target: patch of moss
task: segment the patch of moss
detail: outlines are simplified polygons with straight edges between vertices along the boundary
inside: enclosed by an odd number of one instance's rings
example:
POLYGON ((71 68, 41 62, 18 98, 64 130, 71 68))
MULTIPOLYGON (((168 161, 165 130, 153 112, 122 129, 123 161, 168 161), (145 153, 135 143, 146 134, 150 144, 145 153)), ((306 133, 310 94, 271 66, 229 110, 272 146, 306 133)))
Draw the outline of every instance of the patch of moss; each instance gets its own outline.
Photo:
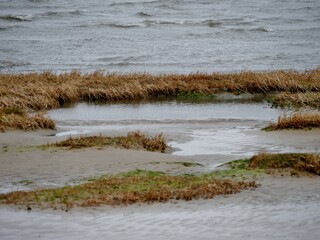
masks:
POLYGON ((141 176, 146 177, 152 177, 164 175, 164 173, 159 171, 153 171, 137 169, 135 170, 120 174, 121 176, 128 177, 140 176, 141 178, 141 176))
POLYGON ((255 179, 265 172, 265 170, 263 169, 249 169, 249 159, 239 159, 241 160, 237 160, 229 162, 223 165, 222 167, 227 168, 227 169, 218 170, 211 173, 209 175, 214 177, 221 178, 243 179, 255 179))
POLYGON ((74 206, 84 207, 97 206, 104 204, 116 205, 123 204, 165 202, 171 199, 180 200, 190 200, 200 198, 212 198, 217 195, 233 194, 245 189, 258 187, 254 181, 233 181, 226 179, 217 179, 209 175, 202 175, 196 176, 190 175, 176 176, 166 175, 162 173, 137 169, 137 170, 116 176, 103 177, 86 183, 75 186, 69 186, 60 188, 29 191, 21 191, 4 194, 0 194, 0 203, 5 204, 12 204, 24 206, 28 209, 35 207, 68 209, 74 206))

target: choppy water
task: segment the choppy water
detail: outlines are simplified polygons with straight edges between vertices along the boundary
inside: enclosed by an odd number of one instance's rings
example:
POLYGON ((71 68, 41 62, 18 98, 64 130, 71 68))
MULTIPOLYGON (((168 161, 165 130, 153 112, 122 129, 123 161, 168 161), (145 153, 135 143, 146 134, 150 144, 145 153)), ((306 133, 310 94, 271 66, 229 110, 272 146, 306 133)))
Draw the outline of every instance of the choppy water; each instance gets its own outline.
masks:
POLYGON ((0 71, 35 71, 48 70, 61 71, 75 69, 87 71, 99 69, 107 71, 127 71, 169 72, 222 71, 288 69, 307 69, 319 66, 320 54, 320 2, 316 0, 286 0, 282 1, 272 0, 265 1, 249 0, 240 1, 234 0, 119 0, 115 1, 105 0, 65 0, 0 0, 0 71))

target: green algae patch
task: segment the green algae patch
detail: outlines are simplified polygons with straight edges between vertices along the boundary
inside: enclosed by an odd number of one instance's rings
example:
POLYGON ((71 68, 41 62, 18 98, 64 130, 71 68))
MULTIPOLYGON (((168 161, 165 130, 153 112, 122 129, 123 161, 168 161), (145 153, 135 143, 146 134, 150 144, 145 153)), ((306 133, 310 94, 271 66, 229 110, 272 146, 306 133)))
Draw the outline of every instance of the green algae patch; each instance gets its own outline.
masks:
POLYGON ((211 173, 209 173, 209 175, 217 178, 238 179, 244 179, 242 180, 249 179, 255 179, 259 177, 263 174, 265 173, 265 169, 255 168, 257 169, 250 169, 249 166, 250 160, 248 159, 239 159, 241 160, 237 160, 229 162, 221 166, 224 169, 220 169, 211 173))
POLYGON ((46 208, 67 210, 73 207, 85 207, 105 205, 124 205, 140 203, 166 202, 170 200, 178 200, 209 199, 219 195, 235 194, 245 189, 251 189, 257 187, 255 181, 234 181, 227 179, 218 179, 209 175, 201 175, 197 176, 191 175, 184 175, 174 176, 156 172, 140 170, 136 170, 129 173, 99 178, 86 183, 75 186, 69 186, 60 188, 29 191, 21 191, 4 194, 0 194, 0 203, 16 205, 29 209, 35 208, 46 208))

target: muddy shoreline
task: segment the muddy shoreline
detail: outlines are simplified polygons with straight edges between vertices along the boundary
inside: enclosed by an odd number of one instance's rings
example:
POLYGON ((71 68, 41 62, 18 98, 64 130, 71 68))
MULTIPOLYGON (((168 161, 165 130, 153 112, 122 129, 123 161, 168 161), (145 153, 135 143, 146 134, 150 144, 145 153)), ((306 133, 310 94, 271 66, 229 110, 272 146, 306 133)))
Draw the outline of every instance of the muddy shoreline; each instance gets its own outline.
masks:
MULTIPOLYGON (((150 239, 151 235, 155 239, 276 239, 316 239, 320 238, 319 224, 320 214, 318 210, 320 202, 320 177, 296 177, 264 175, 255 180, 262 185, 253 191, 244 191, 238 194, 227 196, 220 196, 210 200, 178 201, 173 201, 163 204, 139 204, 118 207, 104 206, 96 208, 75 208, 68 212, 48 210, 33 209, 29 211, 10 206, 0 206, 0 226, 1 235, 6 239, 32 239, 36 238, 49 239, 86 239, 90 238, 103 239, 150 239)), ((109 148, 101 150, 95 149, 74 150, 70 151, 53 149, 42 149, 35 146, 57 141, 62 137, 56 137, 56 131, 39 131, 29 132, 13 131, 0 134, 1 151, 0 156, 1 167, 0 171, 2 192, 68 185, 81 183, 89 178, 139 169, 161 171, 170 174, 193 173, 200 173, 212 171, 216 166, 229 161, 245 157, 245 155, 223 155, 219 154, 186 156, 109 148), (176 162, 191 162, 202 164, 188 167, 176 162)), ((305 138, 310 140, 310 136, 314 136, 314 144, 317 144, 319 129, 315 129, 311 131, 290 131, 274 132, 276 141, 293 143, 299 141, 303 144, 303 135, 307 134, 305 138)))
POLYGON ((262 186, 253 191, 247 190, 235 195, 221 196, 210 200, 178 201, 172 201, 168 203, 145 204, 120 207, 107 207, 74 209, 70 212, 47 210, 35 210, 29 211, 0 206, 0 223, 2 235, 6 239, 32 239, 36 238, 49 239, 86 239, 94 237, 98 239, 150 239, 151 235, 155 239, 246 239, 305 239, 310 240, 320 238, 320 232, 318 228, 320 223, 319 206, 320 196, 319 177, 303 177, 299 178, 285 177, 266 177, 258 179, 262 186))

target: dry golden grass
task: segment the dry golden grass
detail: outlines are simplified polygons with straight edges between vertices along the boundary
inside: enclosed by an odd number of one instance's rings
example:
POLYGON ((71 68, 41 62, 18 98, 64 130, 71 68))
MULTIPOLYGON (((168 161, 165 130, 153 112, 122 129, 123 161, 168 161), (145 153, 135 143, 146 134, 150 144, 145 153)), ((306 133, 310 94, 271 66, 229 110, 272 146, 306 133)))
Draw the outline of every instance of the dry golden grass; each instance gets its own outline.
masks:
POLYGON ((55 74, 50 72, 18 74, 8 74, 0 73, 0 107, 12 107, 24 109, 33 109, 37 110, 55 108, 60 106, 66 103, 70 103, 82 100, 91 101, 109 101, 142 99, 161 95, 174 96, 180 93, 190 93, 213 94, 226 91, 237 93, 241 92, 258 93, 268 93, 276 91, 280 92, 285 91, 293 93, 298 92, 318 92, 320 88, 320 68, 306 72, 286 71, 258 72, 247 72, 223 74, 216 73, 212 74, 198 73, 184 75, 180 74, 163 74, 155 75, 144 73, 116 74, 118 73, 104 74, 100 72, 96 72, 89 74, 82 74, 76 71, 60 74, 55 74))
POLYGON ((126 134, 128 135, 126 136, 109 137, 105 136, 93 136, 74 138, 71 137, 66 140, 52 144, 47 146, 62 147, 66 147, 70 149, 86 148, 90 147, 103 148, 108 146, 117 147, 128 149, 138 149, 136 150, 143 149, 148 151, 159 152, 165 152, 166 148, 168 147, 162 134, 157 135, 152 137, 142 133, 140 131, 137 131, 126 134))
POLYGON ((294 93, 282 92, 284 93, 277 94, 273 100, 272 101, 273 106, 280 107, 287 107, 285 106, 299 108, 303 107, 307 107, 316 108, 320 109, 320 92, 312 92, 298 93, 294 93))
POLYGON ((4 108, 0 108, 0 131, 3 131, 13 129, 31 130, 42 129, 55 129, 55 125, 54 121, 45 117, 41 114, 39 113, 34 115, 30 115, 26 113, 20 109, 4 108))
POLYGON ((87 183, 76 186, 31 191, 27 192, 21 191, 4 194, 0 194, 0 203, 5 204, 13 204, 29 208, 34 207, 60 209, 68 209, 75 206, 82 207, 97 206, 105 204, 112 205, 123 205, 139 203, 165 202, 171 199, 188 201, 194 199, 203 198, 207 199, 212 198, 218 195, 234 194, 239 192, 243 189, 253 188, 257 187, 256 182, 244 181, 218 180, 209 176, 171 176, 159 174, 155 172, 140 175, 141 172, 121 176, 107 177, 91 181, 87 183))
POLYGON ((275 169, 291 169, 291 173, 296 175, 302 172, 310 173, 311 174, 320 175, 320 155, 315 154, 301 153, 274 154, 261 153, 252 157, 249 161, 248 167, 251 168, 275 169))
POLYGON ((279 117, 277 123, 272 123, 267 126, 267 127, 263 129, 269 131, 275 130, 290 129, 300 129, 319 128, 320 126, 320 114, 319 112, 315 112, 303 113, 298 112, 288 116, 284 115, 279 117))

